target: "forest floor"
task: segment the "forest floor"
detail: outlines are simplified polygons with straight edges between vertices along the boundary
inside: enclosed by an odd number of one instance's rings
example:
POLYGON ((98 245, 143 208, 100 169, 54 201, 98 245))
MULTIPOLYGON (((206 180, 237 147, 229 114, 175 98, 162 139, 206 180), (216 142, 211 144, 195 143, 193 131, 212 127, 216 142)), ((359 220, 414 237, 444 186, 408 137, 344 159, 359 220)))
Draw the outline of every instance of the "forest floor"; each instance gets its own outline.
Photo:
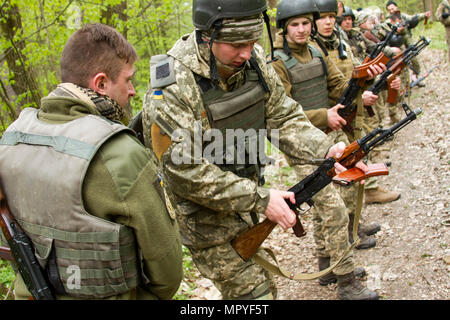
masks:
MULTIPOLYGON (((450 212, 449 208, 450 180, 450 158, 448 153, 450 140, 450 74, 445 52, 441 50, 426 50, 421 54, 420 59, 424 73, 437 63, 441 65, 422 82, 427 86, 414 88, 409 103, 411 109, 423 108, 423 115, 396 134, 395 139, 384 146, 390 150, 388 159, 391 163, 388 176, 379 177, 379 184, 387 189, 401 192, 401 199, 390 203, 365 205, 362 212, 362 221, 368 223, 375 222, 381 224, 381 230, 373 236, 377 242, 376 247, 366 250, 355 250, 353 255, 356 266, 364 267, 368 274, 362 279, 363 284, 372 289, 377 291, 382 300, 450 300, 450 212)), ((308 235, 296 239, 291 230, 283 231, 280 227, 276 227, 264 244, 275 252, 281 265, 292 272, 317 272, 317 260, 314 253, 313 229, 311 215, 305 214, 301 218, 308 235)), ((337 300, 337 285, 320 286, 316 280, 298 282, 274 276, 278 289, 278 300, 337 300)), ((297 180, 292 170, 284 170, 277 164, 285 159, 279 154, 276 166, 268 169, 266 179, 271 182, 271 186, 285 190, 297 180)), ((188 299, 220 299, 221 295, 209 280, 197 275, 188 299)), ((187 288, 187 283, 182 283, 179 293, 187 288)))

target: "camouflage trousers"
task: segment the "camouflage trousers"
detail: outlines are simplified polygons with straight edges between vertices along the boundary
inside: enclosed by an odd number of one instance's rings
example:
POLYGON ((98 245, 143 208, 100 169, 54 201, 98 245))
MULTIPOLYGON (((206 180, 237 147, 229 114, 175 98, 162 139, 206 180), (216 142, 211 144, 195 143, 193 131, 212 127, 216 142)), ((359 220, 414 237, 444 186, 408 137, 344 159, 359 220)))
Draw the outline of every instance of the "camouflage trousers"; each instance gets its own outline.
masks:
MULTIPOLYGON (((220 245, 202 249, 197 249, 189 248, 193 260, 196 266, 202 275, 212 281, 216 287, 222 294, 222 298, 226 300, 235 299, 239 299, 243 300, 254 299, 272 293, 273 298, 276 298, 277 291, 275 283, 271 274, 260 266, 251 260, 246 262, 239 256, 230 243, 225 243, 220 245)), ((268 260, 272 259, 262 250, 258 250, 258 254, 268 260)))
MULTIPOLYGON (((333 184, 329 184, 313 197, 314 204, 308 214, 312 214, 313 228, 314 232, 313 234, 316 247, 316 255, 322 257, 330 257, 330 265, 337 261, 342 257, 349 246, 348 231, 349 215, 344 202, 339 192, 333 184)), ((339 275, 346 274, 353 271, 354 267, 353 259, 351 253, 347 253, 342 263, 332 271, 339 275)), ((295 174, 300 179, 311 173, 316 168, 308 165, 294 166, 295 174)))
MULTIPOLYGON (((316 255, 323 257, 330 257, 330 265, 342 257, 349 246, 348 233, 349 214, 354 214, 356 205, 356 191, 355 186, 347 187, 340 187, 330 183, 313 197, 314 204, 309 213, 312 214, 314 237, 316 248, 316 255)), ((341 264, 332 271, 339 276, 354 271, 354 265, 351 251, 346 256, 341 264)), ((296 165, 294 168, 297 178, 301 180, 314 171, 317 167, 310 165, 296 165)), ((346 134, 340 130, 329 133, 329 135, 333 135, 335 143, 342 141, 347 144, 349 143, 346 134)))
MULTIPOLYGON (((372 131, 380 126, 383 127, 383 123, 385 116, 387 107, 386 105, 387 91, 383 89, 378 95, 379 97, 375 105, 371 106, 374 113, 375 114, 371 117, 366 109, 364 109, 363 126, 362 134, 364 135, 372 131)), ((384 146, 374 148, 369 154, 368 157, 368 163, 375 163, 384 160, 381 155, 385 148, 384 146)), ((366 190, 371 189, 376 189, 378 186, 378 181, 376 177, 371 177, 365 181, 365 185, 364 186, 366 190)))

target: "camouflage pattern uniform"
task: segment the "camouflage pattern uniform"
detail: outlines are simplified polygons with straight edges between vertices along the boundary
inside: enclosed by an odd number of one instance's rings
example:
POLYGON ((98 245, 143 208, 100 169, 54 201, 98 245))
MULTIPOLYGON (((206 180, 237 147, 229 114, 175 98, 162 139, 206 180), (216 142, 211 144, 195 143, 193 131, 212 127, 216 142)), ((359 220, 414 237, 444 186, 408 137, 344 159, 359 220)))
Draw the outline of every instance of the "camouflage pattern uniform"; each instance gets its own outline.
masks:
POLYGON ((436 19, 442 23, 445 27, 446 31, 446 39, 448 47, 448 62, 450 62, 450 6, 448 0, 443 0, 439 5, 436 11, 435 16, 436 14, 436 19))
MULTIPOLYGON (((329 37, 324 37, 319 34, 315 36, 317 40, 313 43, 316 47, 321 48, 317 41, 320 41, 327 51, 328 55, 338 68, 344 75, 348 79, 352 78, 353 68, 361 63, 355 55, 354 55, 350 46, 347 42, 339 38, 338 34, 335 32, 329 37), (339 42, 340 40, 344 43, 347 54, 347 59, 340 59, 338 50, 339 42)), ((357 114, 352 125, 354 129, 353 134, 345 132, 350 142, 360 138, 363 134, 364 113, 368 113, 363 106, 362 94, 359 94, 356 99, 357 107, 357 114)), ((353 221, 356 210, 356 205, 358 197, 358 185, 353 186, 340 189, 341 195, 347 207, 350 217, 350 221, 353 221)), ((375 246, 375 240, 359 232, 361 239, 360 245, 356 248, 371 247, 375 246)), ((376 187, 376 179, 368 179, 367 183, 372 180, 371 184, 376 187)), ((352 225, 348 227, 352 230, 352 225)))
MULTIPOLYGON (((409 89, 410 79, 409 68, 404 68, 400 74, 401 84, 401 88, 398 95, 397 102, 393 104, 391 103, 386 103, 386 105, 391 123, 390 124, 396 123, 402 119, 403 115, 403 109, 401 108, 401 104, 405 97, 405 92, 409 89)), ((378 39, 383 40, 391 30, 390 24, 386 22, 376 26, 372 31, 372 32, 378 39)), ((405 49, 405 46, 400 49, 405 49)))
MULTIPOLYGON (((341 254, 340 250, 327 251, 327 238, 334 240, 334 236, 335 228, 327 228, 322 225, 332 223, 338 227, 349 222, 345 217, 355 210, 354 197, 355 187, 340 187, 336 185, 334 187, 338 190, 342 200, 334 193, 329 196, 323 197, 320 202, 311 208, 311 212, 313 216, 314 228, 314 238, 317 245, 316 249, 318 257, 328 257, 335 254, 337 260, 341 254), (343 199, 346 206, 346 214, 343 214, 339 211, 332 209, 338 203, 342 202, 343 199)), ((326 79, 327 89, 325 93, 330 101, 336 101, 343 93, 348 85, 346 79, 329 57, 322 56, 324 62, 326 66, 327 75, 326 79)), ((328 123, 327 108, 309 108, 305 113, 313 125, 324 130, 328 127, 328 123)), ((307 43, 303 46, 289 43, 291 54, 299 63, 304 65, 313 60, 307 43)), ((285 65, 280 58, 272 64, 283 84, 289 97, 292 97, 292 88, 291 79, 285 65)), ((348 138, 342 130, 332 131, 327 135, 333 139, 334 143, 343 142, 347 145, 349 144, 348 138)), ((311 173, 312 167, 308 165, 298 166, 294 168, 299 180, 311 173)), ((283 50, 283 36, 281 30, 276 36, 274 48, 278 50, 283 50)), ((339 239, 338 242, 343 242, 345 239, 339 239)), ((306 96, 310 93, 306 91, 306 96)))
MULTIPOLYGON (((245 298, 256 298, 267 292, 270 287, 275 295, 268 272, 251 260, 244 262, 229 244, 231 240, 254 224, 265 211, 269 201, 269 190, 258 185, 257 177, 243 178, 231 172, 222 171, 220 167, 202 158, 194 164, 194 153, 189 154, 191 164, 176 165, 170 155, 180 149, 180 142, 171 139, 166 150, 160 154, 162 173, 168 204, 176 210, 183 242, 190 250, 194 261, 202 275, 212 280, 221 293, 224 299, 245 298)), ((210 79, 209 54, 207 47, 196 43, 195 32, 181 38, 167 54, 173 58, 176 82, 162 89, 162 99, 155 99, 155 95, 146 98, 143 116, 144 131, 148 144, 150 129, 154 122, 165 123, 168 130, 162 134, 171 137, 171 130, 186 129, 193 138, 195 123, 201 124, 201 133, 212 128, 206 116, 201 92, 194 76, 210 79)), ((332 139, 311 124, 298 104, 286 96, 283 86, 271 64, 267 64, 264 52, 260 46, 255 45, 253 52, 270 91, 264 95, 265 107, 265 125, 270 133, 270 129, 279 129, 279 147, 289 158, 293 166, 311 163, 311 159, 323 158, 332 144, 332 139)), ((241 86, 245 80, 245 71, 250 67, 247 61, 243 67, 238 69, 227 79, 220 79, 219 87, 228 92, 235 90, 241 86)), ((344 213, 345 207, 331 184, 315 196, 315 202, 320 204, 324 196, 336 195, 336 203, 328 208, 344 219, 348 219, 344 213)), ((348 247, 346 222, 334 231, 342 241, 334 241, 329 245, 330 251, 343 251, 348 247)), ((337 272, 345 273, 354 268, 350 254, 337 272)), ((323 226, 330 228, 336 227, 336 223, 326 220, 323 226)), ((316 166, 310 165, 311 173, 316 166)), ((153 146, 155 139, 152 134, 153 146)), ((221 66, 217 60, 219 70, 221 66)))
MULTIPOLYGON (((406 28, 401 32, 401 34, 404 39, 404 43, 406 47, 407 47, 413 44, 412 34, 410 29, 406 28)), ((413 16, 402 13, 400 14, 402 21, 410 20, 414 18, 417 18, 419 22, 424 20, 426 18, 426 14, 424 13, 417 14, 413 16)), ((413 71, 417 76, 420 74, 421 70, 421 66, 419 62, 418 58, 416 55, 411 61, 411 65, 413 69, 413 71)), ((391 16, 387 18, 390 20, 391 16)))

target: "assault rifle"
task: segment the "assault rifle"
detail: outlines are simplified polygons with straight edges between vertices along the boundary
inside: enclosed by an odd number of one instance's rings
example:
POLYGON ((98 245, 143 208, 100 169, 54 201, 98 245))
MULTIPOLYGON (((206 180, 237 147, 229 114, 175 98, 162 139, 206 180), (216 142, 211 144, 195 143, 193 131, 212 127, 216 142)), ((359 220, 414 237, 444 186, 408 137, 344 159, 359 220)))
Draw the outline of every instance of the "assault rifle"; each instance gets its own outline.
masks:
POLYGON ((411 83, 410 86, 411 89, 418 85, 434 71, 439 65, 437 65, 433 67, 427 72, 422 76, 420 77, 416 80, 411 83))
MULTIPOLYGON (((378 42, 371 52, 364 60, 362 64, 353 70, 352 77, 348 82, 348 86, 337 102, 338 103, 344 105, 344 108, 338 109, 338 114, 347 122, 343 129, 348 132, 353 133, 353 128, 351 124, 356 115, 356 106, 353 102, 360 91, 364 86, 367 79, 369 77, 368 70, 371 65, 382 63, 386 65, 389 61, 389 58, 385 56, 382 52, 387 45, 389 41, 397 30, 395 25, 387 35, 383 41, 378 42)), ((372 115, 371 109, 368 109, 369 115, 372 115)), ((329 127, 325 133, 332 131, 329 127)))
MULTIPOLYGON (((331 182, 346 185, 365 179, 372 176, 387 175, 388 170, 384 163, 368 165, 369 171, 366 173, 354 166, 362 159, 374 148, 382 144, 391 137, 398 131, 418 117, 423 111, 419 108, 413 111, 404 102, 403 107, 406 113, 406 117, 391 127, 386 129, 379 127, 360 139, 349 144, 346 148, 342 156, 338 158, 332 157, 324 160, 320 166, 311 174, 287 191, 293 191, 295 195, 295 204, 292 204, 288 199, 284 199, 290 208, 297 214, 297 222, 293 229, 296 236, 302 236, 306 234, 299 218, 298 215, 306 212, 300 207, 305 203, 312 207, 313 203, 312 197, 331 182), (334 167, 335 162, 337 162, 349 169, 339 174, 336 174, 334 167)), ((232 241, 232 246, 242 258, 246 261, 252 257, 260 246, 272 231, 276 224, 267 218, 262 222, 257 224, 238 236, 237 238, 232 241)))
POLYGON ((425 37, 421 37, 419 41, 405 49, 402 53, 391 59, 387 65, 386 65, 388 69, 381 74, 378 80, 367 90, 375 93, 373 94, 378 94, 382 89, 388 88, 388 96, 386 101, 393 104, 397 101, 398 91, 390 88, 390 84, 397 75, 410 63, 412 59, 420 53, 424 48, 430 44, 431 40, 426 39, 425 37))
MULTIPOLYGON (((24 281, 28 290, 29 290, 35 300, 54 300, 55 298, 47 282, 47 280, 39 263, 36 258, 31 240, 25 233, 16 220, 15 220, 10 211, 5 198, 1 189, 0 190, 0 226, 7 242, 10 248, 10 252, 17 264, 18 270, 24 281)), ((3 247, 5 250, 5 254, 7 254, 7 248, 3 247)))

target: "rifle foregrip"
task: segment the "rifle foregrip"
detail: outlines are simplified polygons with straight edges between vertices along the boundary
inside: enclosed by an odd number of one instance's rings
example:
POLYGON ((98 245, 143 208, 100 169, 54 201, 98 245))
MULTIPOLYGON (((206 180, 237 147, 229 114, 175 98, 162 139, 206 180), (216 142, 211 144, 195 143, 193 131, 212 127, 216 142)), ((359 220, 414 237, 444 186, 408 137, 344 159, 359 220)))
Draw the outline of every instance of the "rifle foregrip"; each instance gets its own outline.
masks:
POLYGON ((395 104, 397 100, 398 96, 398 91, 389 87, 388 91, 388 95, 386 100, 388 103, 395 104))
POLYGON ((374 164, 368 164, 368 171, 365 173, 360 169, 356 167, 347 170, 333 177, 333 182, 342 185, 347 185, 375 176, 388 175, 388 169, 384 163, 378 163, 374 164))

